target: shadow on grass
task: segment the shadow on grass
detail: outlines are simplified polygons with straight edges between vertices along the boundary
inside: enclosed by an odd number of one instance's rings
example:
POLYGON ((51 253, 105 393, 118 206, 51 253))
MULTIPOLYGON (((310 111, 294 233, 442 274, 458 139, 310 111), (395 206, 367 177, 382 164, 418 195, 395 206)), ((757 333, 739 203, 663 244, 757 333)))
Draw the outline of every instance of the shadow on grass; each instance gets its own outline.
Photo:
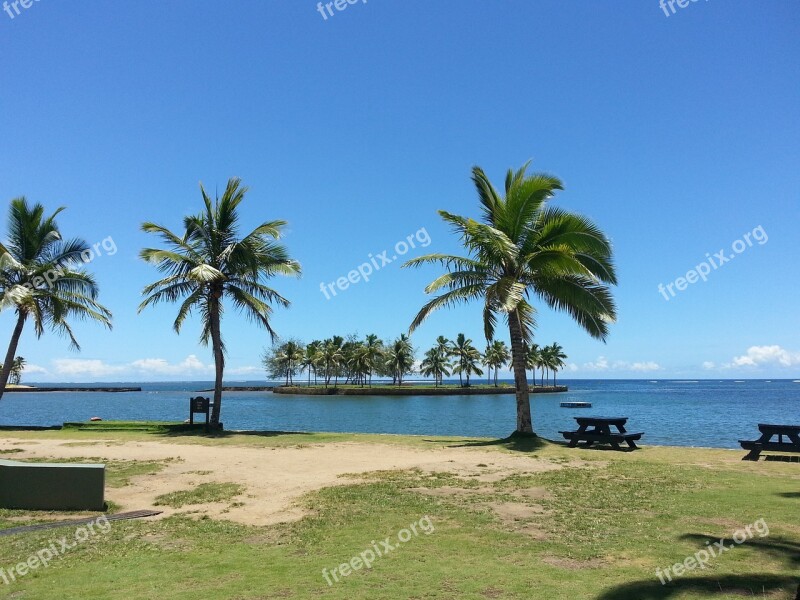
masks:
POLYGON ((700 545, 708 545, 713 548, 715 543, 722 541, 726 547, 732 548, 738 546, 750 547, 774 559, 786 562, 789 567, 800 567, 800 543, 781 537, 774 536, 749 539, 740 544, 731 538, 720 539, 701 534, 683 534, 679 539, 694 542, 700 545))
POLYGON ((151 434, 161 437, 178 438, 184 437, 218 439, 222 439, 234 437, 247 436, 269 438, 273 438, 283 436, 311 436, 316 434, 309 432, 271 431, 240 431, 212 430, 207 432, 202 429, 188 430, 155 431, 151 434))
POLYGON ((531 452, 543 449, 547 446, 556 443, 533 434, 525 434, 513 433, 510 437, 494 440, 464 440, 463 443, 452 443, 452 441, 448 441, 448 447, 454 448, 465 447, 502 447, 511 451, 526 452, 531 452))
POLYGON ((710 597, 761 597, 782 591, 787 593, 786 599, 795 598, 794 594, 800 580, 796 577, 788 576, 755 574, 751 575, 735 575, 680 577, 663 585, 655 574, 652 579, 636 581, 617 586, 597 596, 595 600, 664 600, 681 596, 687 592, 698 593, 710 597))
POLYGON ((776 495, 786 498, 800 498, 800 491, 796 492, 785 492, 779 493, 776 495))

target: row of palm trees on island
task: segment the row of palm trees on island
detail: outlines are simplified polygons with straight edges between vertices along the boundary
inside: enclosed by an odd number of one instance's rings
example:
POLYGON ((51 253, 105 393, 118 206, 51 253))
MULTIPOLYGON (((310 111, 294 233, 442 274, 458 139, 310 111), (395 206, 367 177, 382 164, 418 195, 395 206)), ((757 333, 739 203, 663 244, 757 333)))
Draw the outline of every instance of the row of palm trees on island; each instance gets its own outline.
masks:
MULTIPOLYGON (((343 368, 353 372, 349 380, 368 384, 380 368, 400 386, 416 365, 409 337, 435 310, 477 300, 483 302, 483 327, 488 346, 482 356, 466 338, 436 346, 462 347, 455 356, 441 349, 427 352, 419 367, 440 383, 448 370, 467 383, 484 366, 495 374, 510 360, 515 382, 517 434, 533 434, 527 373, 533 367, 555 374, 558 368, 528 359, 536 347, 533 339, 538 303, 566 313, 593 337, 604 341, 617 312, 609 286, 617 284, 610 240, 590 219, 548 204, 563 186, 559 178, 543 173, 527 174, 528 164, 507 173, 502 192, 496 189, 480 167, 473 168, 472 179, 479 199, 480 221, 441 210, 442 219, 454 228, 465 248, 465 256, 434 253, 408 261, 403 267, 438 265, 445 271, 424 290, 437 295, 422 307, 405 334, 384 347, 384 358, 377 362, 377 337, 371 350, 363 341, 355 362, 343 368), (509 327, 510 347, 494 338, 499 318, 509 327)), ((202 211, 185 217, 179 233, 147 221, 141 229, 158 237, 163 247, 142 249, 140 257, 161 272, 161 279, 145 287, 139 311, 162 302, 180 303, 173 327, 177 334, 190 314, 200 315, 200 343, 211 347, 215 365, 214 404, 211 417, 212 426, 220 423, 225 354, 221 323, 224 305, 229 304, 276 338, 270 320, 274 306, 288 307, 290 302, 267 283, 276 276, 300 276, 301 266, 280 242, 286 221, 268 220, 241 235, 239 207, 248 192, 238 178, 231 178, 222 195, 211 200, 201 183, 202 211)), ((6 240, 0 246, 0 311, 13 310, 15 319, 0 377, 0 400, 8 382, 23 329, 30 319, 38 338, 48 329, 67 338, 74 349, 80 349, 70 324, 73 319, 93 321, 111 329, 112 313, 98 301, 99 286, 82 258, 92 250, 84 239, 62 237, 56 219, 63 207, 48 216, 42 204, 29 205, 24 197, 11 200, 6 240)), ((316 347, 308 359, 308 346, 288 348, 293 366, 323 355, 322 366, 311 366, 312 374, 336 385, 341 377, 346 340, 330 339, 316 347)))
MULTIPOLYGON (((422 361, 417 365, 417 353, 408 336, 404 333, 388 344, 372 333, 360 341, 355 334, 347 337, 336 336, 323 340, 315 340, 306 345, 296 340, 289 340, 278 343, 263 353, 262 362, 268 377, 273 380, 282 380, 285 386, 294 386, 296 377, 305 374, 307 387, 320 385, 326 387, 344 385, 371 387, 374 377, 384 380, 391 379, 392 385, 401 386, 405 378, 416 373, 433 380, 435 388, 443 384, 444 378, 459 375, 459 387, 470 387, 472 375, 480 376, 485 373, 481 366, 486 367, 487 385, 491 384, 494 371, 494 386, 498 388, 498 372, 510 365, 511 353, 505 342, 493 339, 482 354, 462 332, 453 341, 439 335, 434 346, 425 352, 422 361)), ((542 348, 534 343, 528 350, 525 367, 533 371, 532 380, 536 386, 536 369, 541 370, 541 385, 545 386, 545 373, 552 373, 554 387, 557 372, 564 367, 566 357, 561 346, 555 343, 542 348)))

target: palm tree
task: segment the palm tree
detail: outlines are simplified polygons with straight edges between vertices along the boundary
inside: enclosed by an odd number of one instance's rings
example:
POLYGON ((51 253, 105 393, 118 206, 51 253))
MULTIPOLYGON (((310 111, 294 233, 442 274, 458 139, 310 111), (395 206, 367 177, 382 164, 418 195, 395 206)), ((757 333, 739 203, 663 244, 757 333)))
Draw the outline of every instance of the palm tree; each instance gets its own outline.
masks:
POLYGON ((401 334, 392 344, 386 352, 386 362, 392 373, 394 381, 398 386, 402 386, 403 376, 413 372, 414 358, 414 350, 409 338, 406 334, 401 334))
POLYGON ((493 351, 491 343, 487 342, 487 346, 483 355, 483 363, 486 368, 487 380, 487 387, 491 382, 492 368, 492 364, 494 360, 493 355, 493 351))
POLYGON ((463 377, 465 361, 475 348, 472 343, 472 340, 467 338, 463 333, 459 333, 456 339, 451 344, 449 351, 451 356, 455 357, 457 359, 458 363, 452 372, 459 374, 460 387, 464 387, 463 377))
POLYGON ((230 178, 222 196, 212 201, 201 184, 200 188, 205 210, 197 215, 184 217, 184 230, 180 235, 149 221, 142 225, 142 231, 155 234, 167 245, 167 249, 145 248, 139 253, 142 259, 155 266, 167 276, 144 288, 145 300, 139 305, 139 311, 163 301, 182 302, 172 328, 179 333, 186 318, 196 309, 202 317, 201 344, 211 343, 215 362, 214 404, 211 419, 212 426, 218 427, 221 409, 225 348, 221 332, 221 320, 225 296, 251 320, 262 326, 275 338, 269 319, 272 312, 271 302, 286 307, 291 303, 265 282, 275 275, 300 275, 301 265, 289 256, 287 249, 278 242, 286 223, 279 220, 264 222, 245 236, 239 234, 239 207, 248 191, 238 178, 230 178))
POLYGON ((301 369, 307 371, 308 375, 308 385, 310 388, 311 382, 311 376, 312 370, 314 375, 314 382, 316 386, 317 370, 320 360, 320 355, 321 341, 313 341, 306 346, 304 355, 300 363, 301 369))
POLYGON ((17 385, 20 383, 22 375, 24 371, 26 362, 24 358, 20 356, 18 356, 14 359, 10 375, 10 379, 11 383, 17 385))
POLYGON ((490 375, 492 367, 495 370, 494 379, 495 387, 498 387, 498 372, 499 368, 505 367, 508 363, 510 359, 510 355, 507 345, 502 341, 495 340, 488 345, 484 357, 490 375))
POLYGON ((464 387, 464 382, 461 375, 466 375, 466 387, 470 386, 469 379, 471 374, 476 374, 481 375, 482 371, 477 366, 481 358, 481 354, 473 344, 471 339, 466 338, 463 333, 459 333, 450 350, 451 355, 457 358, 458 362, 452 371, 459 374, 461 387, 464 387))
POLYGON ((383 342, 374 334, 370 334, 366 336, 364 343, 365 351, 365 358, 368 369, 369 387, 372 385, 372 377, 379 361, 382 357, 384 353, 383 342))
POLYGON ((353 382, 358 384, 363 387, 371 370, 371 363, 369 357, 369 352, 366 346, 363 342, 359 341, 352 344, 347 361, 348 368, 353 378, 353 382))
POLYGON ((276 359, 284 375, 287 386, 293 384, 293 377, 298 367, 303 360, 305 355, 305 349, 300 343, 293 340, 290 340, 280 346, 277 352, 276 359))
POLYGON ((338 336, 334 336, 333 338, 325 340, 321 352, 321 362, 324 366, 325 380, 325 387, 327 388, 332 378, 336 375, 335 386, 338 386, 338 378, 340 366, 344 360, 343 345, 344 341, 342 337, 338 336))
POLYGON ((0 244, 0 310, 12 308, 16 314, 16 320, 0 375, 0 399, 3 394, 13 367, 20 338, 28 318, 32 320, 37 338, 41 338, 46 328, 69 338, 72 349, 81 349, 68 322, 72 318, 93 320, 111 329, 111 312, 96 301, 100 290, 93 276, 78 266, 84 252, 91 252, 91 247, 82 239, 63 240, 55 218, 63 211, 63 206, 46 218, 42 204, 29 205, 24 197, 11 200, 7 244, 0 244))
POLYGON ((442 350, 438 345, 425 352, 425 357, 420 366, 420 371, 423 376, 434 378, 435 387, 438 387, 442 382, 443 376, 450 376, 452 366, 448 359, 448 354, 446 350, 442 350))
POLYGON ((608 286, 616 283, 610 241, 596 225, 583 216, 548 206, 548 202, 563 185, 557 178, 546 174, 526 175, 528 163, 517 171, 508 170, 503 197, 493 186, 481 168, 474 167, 472 178, 479 196, 482 212, 482 222, 443 211, 438 212, 459 234, 468 252, 466 257, 444 254, 431 254, 407 261, 404 266, 439 264, 448 271, 426 287, 426 293, 445 291, 425 304, 408 329, 413 332, 434 310, 478 299, 484 302, 483 319, 486 340, 493 339, 499 313, 508 323, 516 389, 517 433, 533 434, 526 369, 525 343, 531 344, 537 309, 530 302, 535 298, 554 309, 566 312, 593 337, 605 340, 608 334, 608 325, 616 319, 616 308, 608 286))
POLYGON ((552 345, 546 346, 543 350, 544 362, 548 370, 553 371, 553 385, 555 388, 556 382, 556 372, 565 366, 564 360, 568 357, 563 353, 563 349, 558 343, 553 343, 552 345))
POLYGON ((526 367, 532 371, 532 381, 534 386, 536 386, 536 369, 540 368, 542 364, 542 360, 541 349, 537 343, 531 344, 526 353, 526 367))

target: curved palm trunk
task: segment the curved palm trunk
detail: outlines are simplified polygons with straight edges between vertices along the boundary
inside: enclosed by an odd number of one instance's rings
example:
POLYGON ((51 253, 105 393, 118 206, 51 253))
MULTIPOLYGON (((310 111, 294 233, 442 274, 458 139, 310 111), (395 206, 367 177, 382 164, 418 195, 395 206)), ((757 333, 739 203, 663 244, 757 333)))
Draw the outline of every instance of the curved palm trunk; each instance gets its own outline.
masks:
POLYGON ((513 310, 508 316, 512 358, 512 366, 515 380, 517 413, 517 425, 516 432, 529 434, 533 433, 526 365, 526 360, 522 329, 517 311, 513 310))
POLYGON ((9 345, 0 375, 0 399, 1 399, 10 375, 13 365, 20 337, 28 314, 20 310, 17 320, 9 345))
POLYGON ((222 389, 224 369, 224 357, 222 346, 220 323, 220 310, 218 299, 213 298, 210 313, 210 326, 215 364, 215 381, 213 407, 211 417, 211 425, 215 428, 219 428, 222 397, 222 389))

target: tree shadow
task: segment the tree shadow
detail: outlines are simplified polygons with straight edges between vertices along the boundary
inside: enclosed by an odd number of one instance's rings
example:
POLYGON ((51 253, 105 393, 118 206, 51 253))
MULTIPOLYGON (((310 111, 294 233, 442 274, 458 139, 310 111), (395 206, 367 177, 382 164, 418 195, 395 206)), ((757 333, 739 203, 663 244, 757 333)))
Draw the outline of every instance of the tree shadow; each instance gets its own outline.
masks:
POLYGON ((520 434, 515 432, 506 438, 491 440, 463 440, 462 443, 450 443, 449 447, 453 448, 470 447, 501 447, 512 451, 528 453, 543 449, 549 445, 556 443, 533 434, 520 434))
MULTIPOLYGON (((785 592, 782 598, 800 600, 800 577, 774 574, 702 575, 702 569, 696 569, 691 576, 669 576, 663 571, 658 574, 654 572, 653 577, 619 585, 597 596, 596 600, 665 600, 682 595, 687 592, 698 593, 704 596, 725 598, 745 596, 760 597, 785 592)), ((779 536, 761 537, 756 537, 739 544, 732 538, 717 538, 704 534, 687 533, 678 538, 696 544, 702 548, 712 550, 717 553, 724 552, 715 544, 722 542, 726 547, 741 546, 750 547, 776 561, 785 563, 787 568, 795 570, 800 563, 800 543, 779 536)), ((760 532, 753 532, 758 536, 760 532)))
POLYGON ((682 577, 662 585, 655 573, 652 579, 636 581, 619 585, 597 596, 595 600, 665 600, 679 596, 687 592, 699 593, 705 596, 732 597, 759 597, 780 592, 786 592, 785 600, 792 598, 800 581, 797 577, 789 576, 755 574, 682 577))
POLYGON ((727 547, 732 548, 738 546, 751 547, 776 560, 782 561, 791 567, 800 567, 800 543, 779 536, 755 537, 739 544, 732 538, 715 538, 702 534, 684 534, 678 539, 689 541, 709 547, 718 552, 719 548, 715 544, 721 541, 727 547))
POLYGON ((247 436, 271 438, 283 436, 310 436, 315 434, 308 432, 272 431, 239 431, 213 430, 205 431, 202 427, 195 429, 181 429, 153 432, 152 434, 156 436, 174 438, 186 437, 216 439, 222 439, 234 437, 247 436))
POLYGON ((786 498, 800 498, 800 491, 796 492, 783 492, 776 494, 779 496, 786 498))

